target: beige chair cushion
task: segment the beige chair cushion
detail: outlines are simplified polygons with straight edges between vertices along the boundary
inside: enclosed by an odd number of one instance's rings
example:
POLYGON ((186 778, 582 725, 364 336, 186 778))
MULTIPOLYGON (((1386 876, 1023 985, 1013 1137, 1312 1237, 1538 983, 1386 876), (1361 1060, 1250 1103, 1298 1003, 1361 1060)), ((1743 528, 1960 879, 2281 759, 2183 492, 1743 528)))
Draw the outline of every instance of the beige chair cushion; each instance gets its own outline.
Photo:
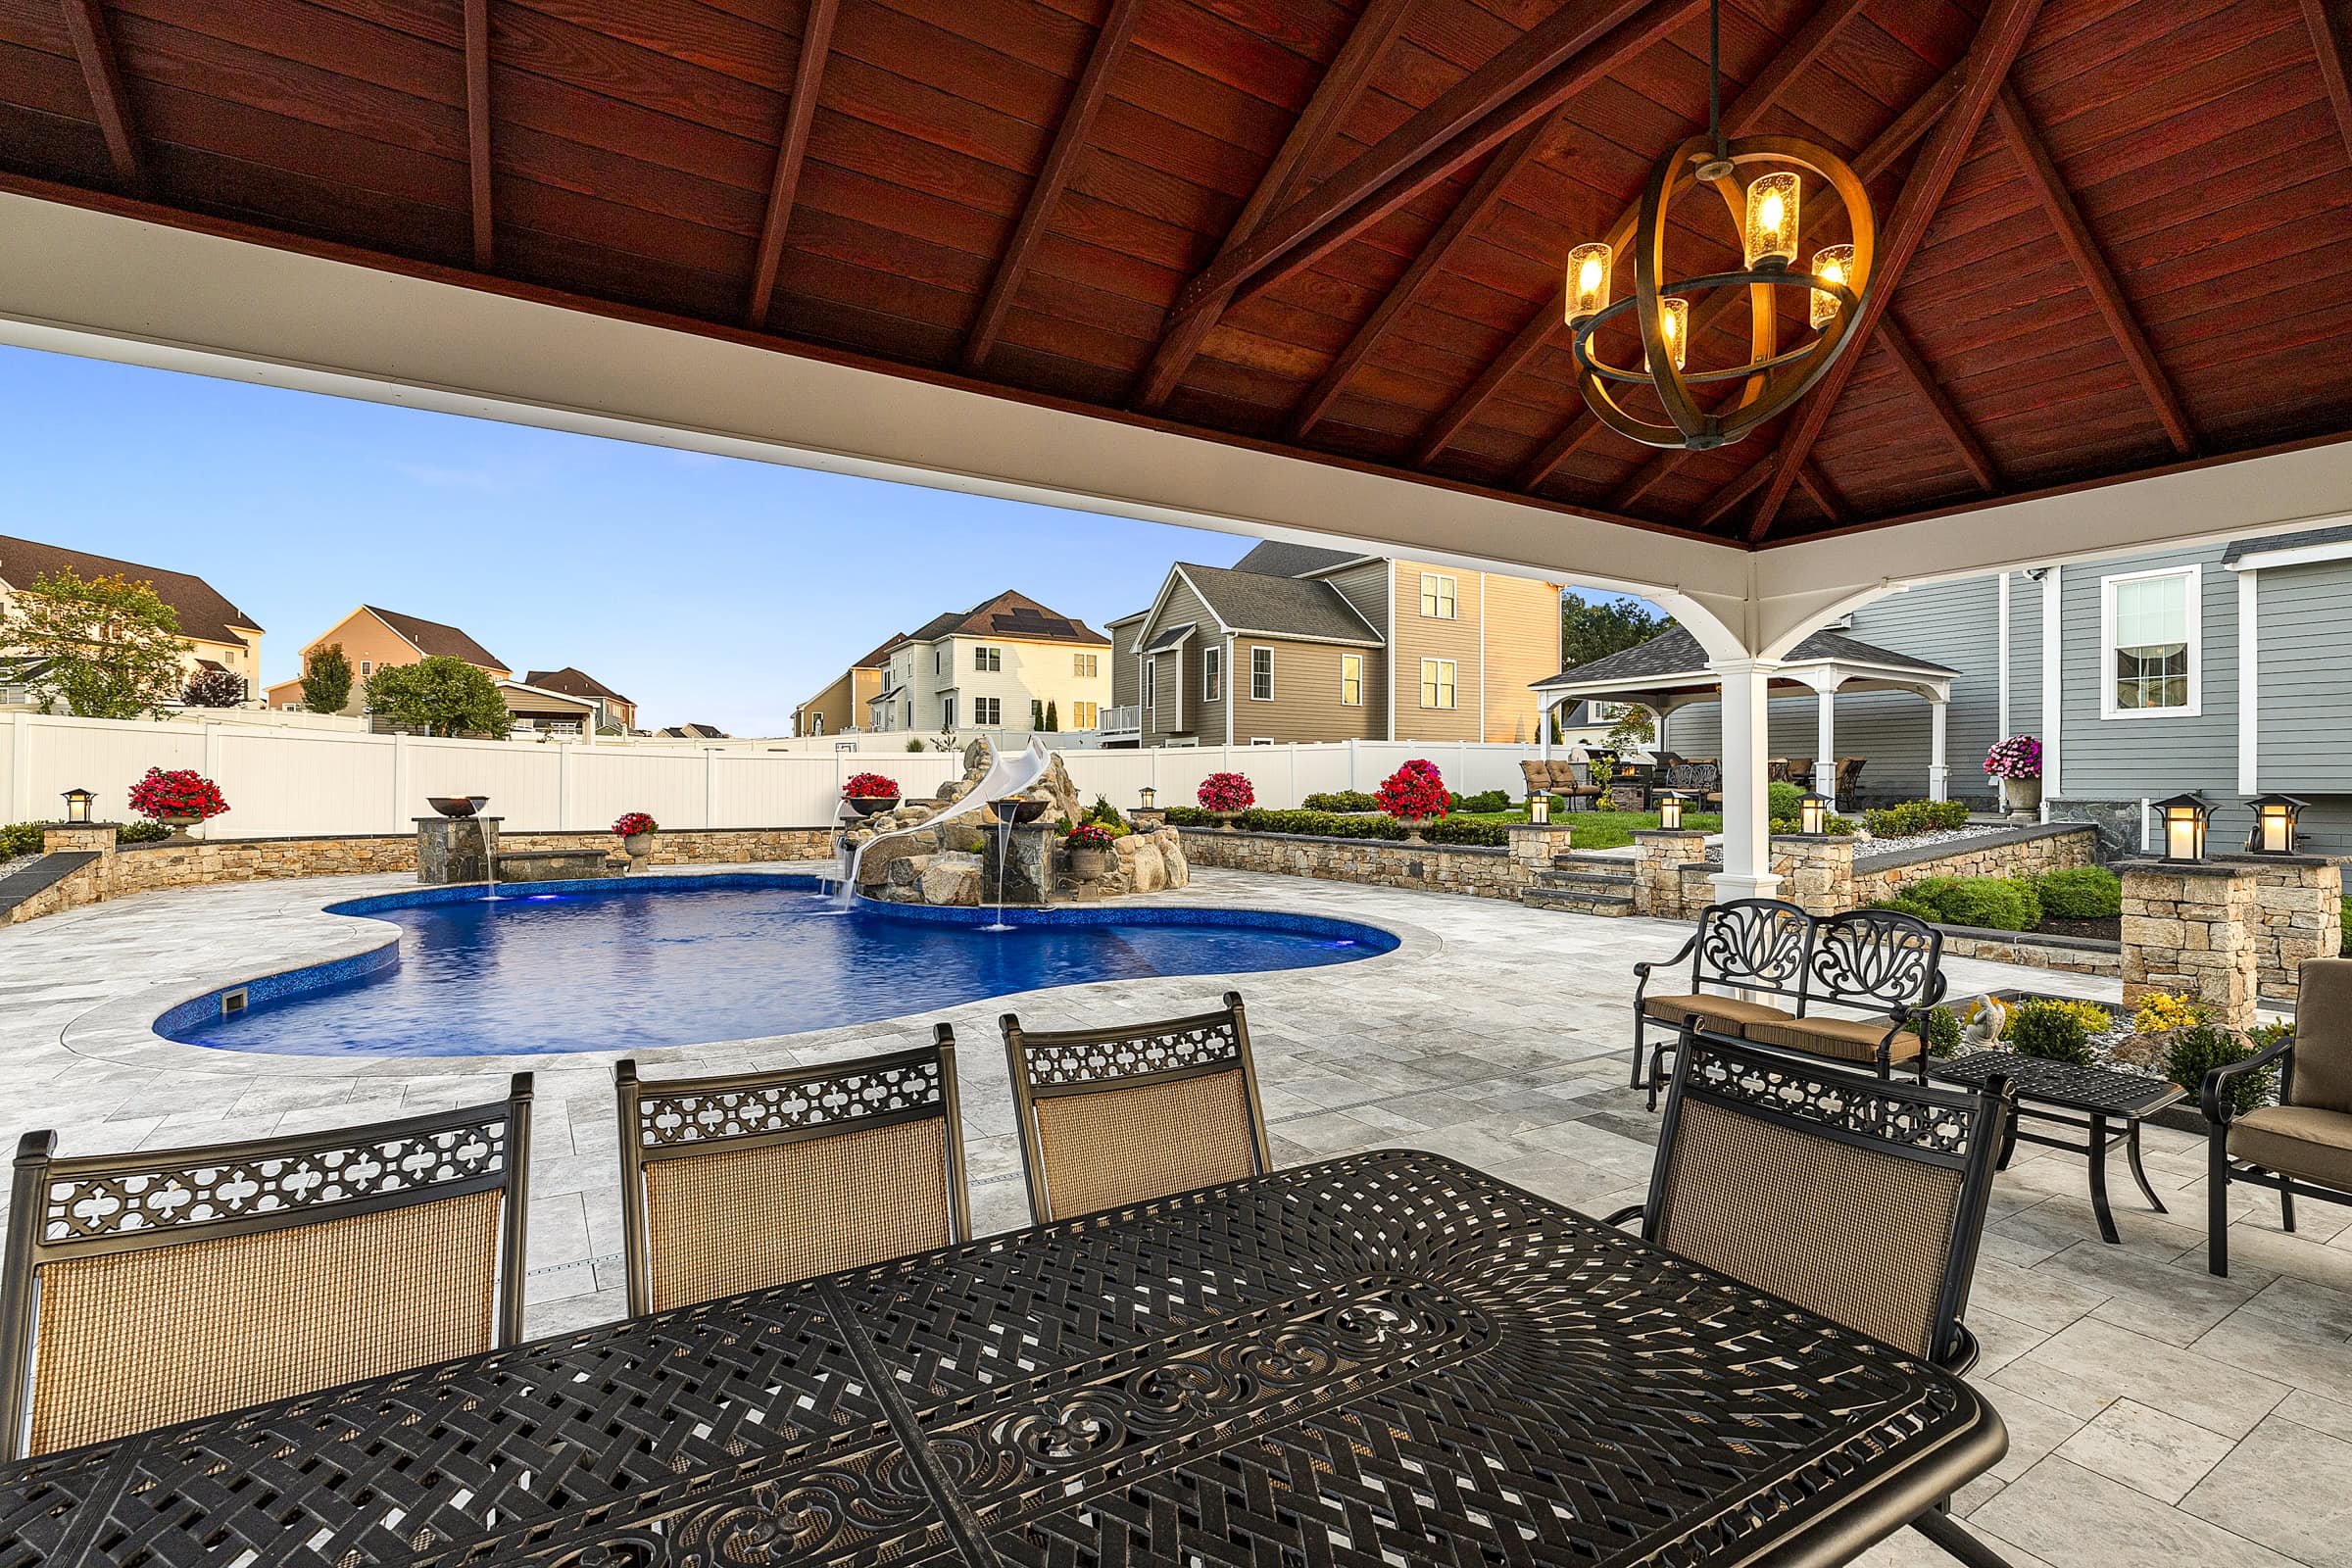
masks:
MULTIPOLYGON (((1747 1028, 1746 1038, 1757 1043, 1846 1061, 1877 1064, 1880 1047, 1891 1023, 1887 1018, 1852 1019, 1823 1016, 1756 1023, 1747 1028)), ((1918 1055, 1921 1043, 1917 1032, 1907 1029, 1896 1035, 1888 1047, 1890 1061, 1909 1061, 1918 1055)))
POLYGON ((1547 763, 1543 760, 1521 760, 1520 766, 1526 788, 1531 793, 1544 792, 1549 788, 1547 763))
POLYGON ((1551 787, 1555 789, 1574 789, 1580 785, 1575 762, 1553 760, 1547 763, 1547 771, 1551 787))
POLYGON ((2232 1156, 2267 1169, 2352 1194, 2352 1114, 2303 1105, 2263 1107, 2238 1116, 2231 1124, 2227 1147, 2232 1156))
POLYGON ((1790 1012, 1769 1004, 1721 996, 1701 995, 1652 996, 1643 1000, 1642 1010, 1647 1017, 1680 1026, 1690 1014, 1700 1015, 1704 1027, 1726 1034, 1754 1036, 1750 1033, 1755 1025, 1793 1018, 1790 1012))
POLYGON ((1230 1071, 1037 1099, 1035 1110, 1047 1194, 1054 1219, 1125 1205, 1252 1175, 1257 1167, 1257 1153, 1244 1074, 1238 1066, 1230 1071))
POLYGON ((2323 958, 2304 961, 2298 973, 2298 1000, 2292 1096, 2293 1104, 2352 1114, 2352 958, 2323 958))

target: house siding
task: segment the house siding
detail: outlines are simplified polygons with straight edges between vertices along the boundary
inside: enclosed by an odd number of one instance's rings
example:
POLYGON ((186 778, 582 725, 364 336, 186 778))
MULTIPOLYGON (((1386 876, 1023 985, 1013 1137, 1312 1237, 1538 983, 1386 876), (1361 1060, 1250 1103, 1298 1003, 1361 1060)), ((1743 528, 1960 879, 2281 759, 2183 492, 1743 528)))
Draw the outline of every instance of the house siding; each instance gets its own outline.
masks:
MULTIPOLYGON (((1389 622, 1392 575, 1390 563, 1383 558, 1324 577, 1378 633, 1384 635, 1389 622)), ((1366 665, 1363 723, 1360 733, 1350 722, 1354 710, 1342 717, 1342 726, 1348 735, 1375 739, 1388 734, 1389 693, 1387 681, 1375 673, 1386 663, 1377 650, 1365 648, 1366 665)))
MULTIPOLYGON (((1240 635, 1234 641, 1234 678, 1227 689, 1235 693, 1233 743, 1242 746, 1260 739, 1278 742, 1318 742, 1378 738, 1372 688, 1382 677, 1379 650, 1323 643, 1288 641, 1240 635), (1358 708, 1341 705, 1341 657, 1359 653, 1365 660, 1366 702, 1358 708), (1272 651, 1274 685, 1272 701, 1260 701, 1249 696, 1252 649, 1272 651)), ((1223 742, 1221 729, 1206 741, 1223 742)))
POLYGON ((2133 801, 2195 789, 2222 795, 2235 794, 2237 747, 2237 575, 2223 568, 2219 546, 2068 566, 2061 570, 2062 687, 2059 799, 2089 801, 2133 801), (2102 582, 2109 577, 2188 564, 2201 564, 2200 712, 2193 716, 2103 718, 2101 711, 2108 661, 2101 639, 2102 582))
POLYGON ((1533 683, 1555 674, 1561 663, 1560 584, 1489 573, 1484 578, 1484 739, 1499 743, 1535 743, 1540 737, 1540 701, 1532 689, 1533 683))
POLYGON ((1191 622, 1197 627, 1192 637, 1178 647, 1154 656, 1135 655, 1139 695, 1143 660, 1155 657, 1157 662, 1156 711, 1147 719, 1140 743, 1144 745, 1164 744, 1171 738, 1222 743, 1223 733, 1222 710, 1214 717, 1214 731, 1203 731, 1200 653, 1205 639, 1222 637, 1215 617, 1199 596, 1180 580, 1171 585, 1160 612, 1142 623, 1135 640, 1150 643, 1165 628, 1191 622))
MULTIPOLYGON (((2255 573, 2260 631, 2257 719, 2260 789, 2305 796, 2352 794, 2352 682, 2344 658, 2346 610, 2352 608, 2352 561, 2268 569, 2255 573)), ((2226 574, 2234 592, 2236 574, 2226 574)))
POLYGON ((1483 628, 1479 606, 1482 573, 1400 560, 1396 563, 1396 610, 1389 687, 1396 705, 1395 738, 1413 741, 1476 741, 1482 739, 1479 669, 1483 628), (1421 662, 1426 659, 1453 660, 1456 666, 1456 706, 1450 710, 1421 707, 1421 662), (1456 615, 1451 620, 1422 614, 1421 579, 1425 572, 1455 578, 1456 615))
POLYGON ((1142 624, 1141 620, 1115 622, 1104 629, 1113 646, 1104 654, 1109 662, 1113 706, 1134 706, 1140 702, 1141 681, 1138 660, 1130 651, 1136 643, 1136 634, 1142 624))

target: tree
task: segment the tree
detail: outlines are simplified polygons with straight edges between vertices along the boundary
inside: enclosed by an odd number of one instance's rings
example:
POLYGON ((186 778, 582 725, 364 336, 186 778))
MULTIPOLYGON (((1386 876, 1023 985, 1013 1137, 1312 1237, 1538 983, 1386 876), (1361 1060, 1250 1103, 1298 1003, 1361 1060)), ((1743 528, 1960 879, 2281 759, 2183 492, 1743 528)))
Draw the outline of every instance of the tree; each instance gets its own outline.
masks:
POLYGON ((0 640, 18 661, 46 665, 40 676, 45 712, 60 699, 77 716, 127 719, 155 712, 180 697, 190 645, 180 637, 177 613, 148 583, 114 574, 84 580, 69 567, 40 575, 15 596, 0 623, 0 640))
POLYGON ((1605 738, 1605 744, 1612 749, 1623 751, 1647 746, 1655 739, 1655 722, 1649 710, 1630 705, 1617 719, 1605 738))
POLYGON ((1608 601, 1591 601, 1575 590, 1562 595, 1562 670, 1570 670, 1645 642, 1672 628, 1674 621, 1640 600, 1625 598, 1608 601))
POLYGON ((492 678, 476 666, 450 656, 431 656, 413 663, 380 667, 366 683, 367 703, 370 712, 429 735, 452 736, 475 730, 503 740, 513 724, 504 700, 492 678))
POLYGON ((354 679, 352 666, 340 644, 334 643, 313 649, 306 657, 301 681, 304 709, 313 713, 339 713, 348 706, 354 679))
POLYGON ((1058 732, 1057 703, 1050 699, 1046 706, 1044 728, 1047 732, 1058 732))
POLYGON ((222 667, 202 668, 189 680, 181 695, 182 704, 189 707, 212 709, 225 709, 238 707, 246 700, 248 689, 245 679, 222 667))
POLYGON ((1044 702, 1033 698, 1031 704, 1030 727, 1032 731, 1039 731, 1046 728, 1044 702))

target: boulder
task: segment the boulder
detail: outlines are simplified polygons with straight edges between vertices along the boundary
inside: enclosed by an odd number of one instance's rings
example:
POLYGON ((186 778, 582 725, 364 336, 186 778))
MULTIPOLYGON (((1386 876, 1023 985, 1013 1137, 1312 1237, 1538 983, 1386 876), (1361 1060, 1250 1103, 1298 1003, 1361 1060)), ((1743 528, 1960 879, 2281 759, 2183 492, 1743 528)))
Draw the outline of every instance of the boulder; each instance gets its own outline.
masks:
POLYGON ((936 846, 935 836, 928 832, 898 832, 870 837, 858 864, 858 880, 860 887, 878 885, 888 880, 888 869, 892 860, 905 857, 931 854, 936 846))
POLYGON ((923 903, 934 906, 971 906, 979 903, 980 858, 975 855, 946 853, 931 858, 919 880, 923 903))
POLYGON ((1174 829, 1163 829, 1153 836, 1159 840, 1159 850, 1165 872, 1165 884, 1170 890, 1189 886, 1189 862, 1182 850, 1180 836, 1174 829))
POLYGON ((887 880, 894 885, 912 885, 920 881, 935 858, 929 855, 916 854, 900 856, 891 859, 886 869, 887 880))
POLYGON ((1136 893, 1155 892, 1167 885, 1167 869, 1158 845, 1142 835, 1130 835, 1130 840, 1141 840, 1131 859, 1122 862, 1136 893))

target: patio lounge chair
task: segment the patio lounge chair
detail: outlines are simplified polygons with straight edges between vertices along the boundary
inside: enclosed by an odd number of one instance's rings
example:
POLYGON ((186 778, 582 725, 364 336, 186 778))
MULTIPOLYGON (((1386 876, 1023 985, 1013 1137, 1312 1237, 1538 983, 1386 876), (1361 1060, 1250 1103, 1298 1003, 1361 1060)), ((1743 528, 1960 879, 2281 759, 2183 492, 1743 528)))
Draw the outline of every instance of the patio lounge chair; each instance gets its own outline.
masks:
MULTIPOLYGON (((2015 1103, 2004 1079, 1994 1078, 1975 1094, 1896 1082, 1715 1041, 1687 1029, 1677 1054, 1646 1202, 1609 1216, 1614 1225, 1639 1216, 1643 1240, 1957 1373, 1978 1360, 1979 1343, 1962 1322, 2000 1145, 2015 1103)), ((1970 1568, 2006 1568, 2005 1562, 1949 1516, 1946 1497, 1907 1522, 1970 1568)))
POLYGON ((941 1024, 932 1047, 807 1068, 690 1079, 640 1081, 633 1059, 613 1066, 620 1126, 623 1236, 630 1313, 636 1315, 867 1264, 966 1239, 970 1236, 952 1030, 941 1024))
POLYGON ((1241 997, 1229 991, 1220 1011, 1107 1029, 1027 1032, 1012 1012, 1002 1018, 1032 1213, 1038 1223, 1117 1206, 1268 1171, 1271 1158, 1241 997))
POLYGON ((1571 760, 1553 760, 1547 764, 1550 791, 1565 798, 1567 810, 1588 810, 1595 808, 1595 802, 1602 792, 1601 787, 1592 781, 1591 764, 1571 760))
POLYGON ((27 1132, 19 1145, 0 1295, 0 1442, 15 1460, 494 1348, 519 1340, 532 1075, 520 1073, 504 1101, 367 1126, 209 1147, 55 1158, 53 1131, 27 1132))
POLYGON ((2228 1276, 2228 1188, 2233 1181, 2268 1188, 2279 1193, 2282 1229, 2295 1231, 2295 1197, 2352 1205, 2352 958, 2314 958, 2299 966, 2295 1033, 2237 1063, 2210 1070, 2201 1087, 2202 1107, 2210 1124, 2208 1195, 2209 1269, 2216 1276, 2228 1276), (2274 1066, 2279 1074, 2278 1102, 2238 1113, 2232 1105, 2233 1081, 2274 1066))
POLYGON ((1867 759, 1860 757, 1846 757, 1836 760, 1835 789, 1831 792, 1833 800, 1841 806, 1852 803, 1867 759))
POLYGON ((1524 760, 1518 764, 1522 773, 1525 792, 1529 797, 1549 792, 1552 788, 1549 778, 1549 765, 1546 760, 1524 760))

